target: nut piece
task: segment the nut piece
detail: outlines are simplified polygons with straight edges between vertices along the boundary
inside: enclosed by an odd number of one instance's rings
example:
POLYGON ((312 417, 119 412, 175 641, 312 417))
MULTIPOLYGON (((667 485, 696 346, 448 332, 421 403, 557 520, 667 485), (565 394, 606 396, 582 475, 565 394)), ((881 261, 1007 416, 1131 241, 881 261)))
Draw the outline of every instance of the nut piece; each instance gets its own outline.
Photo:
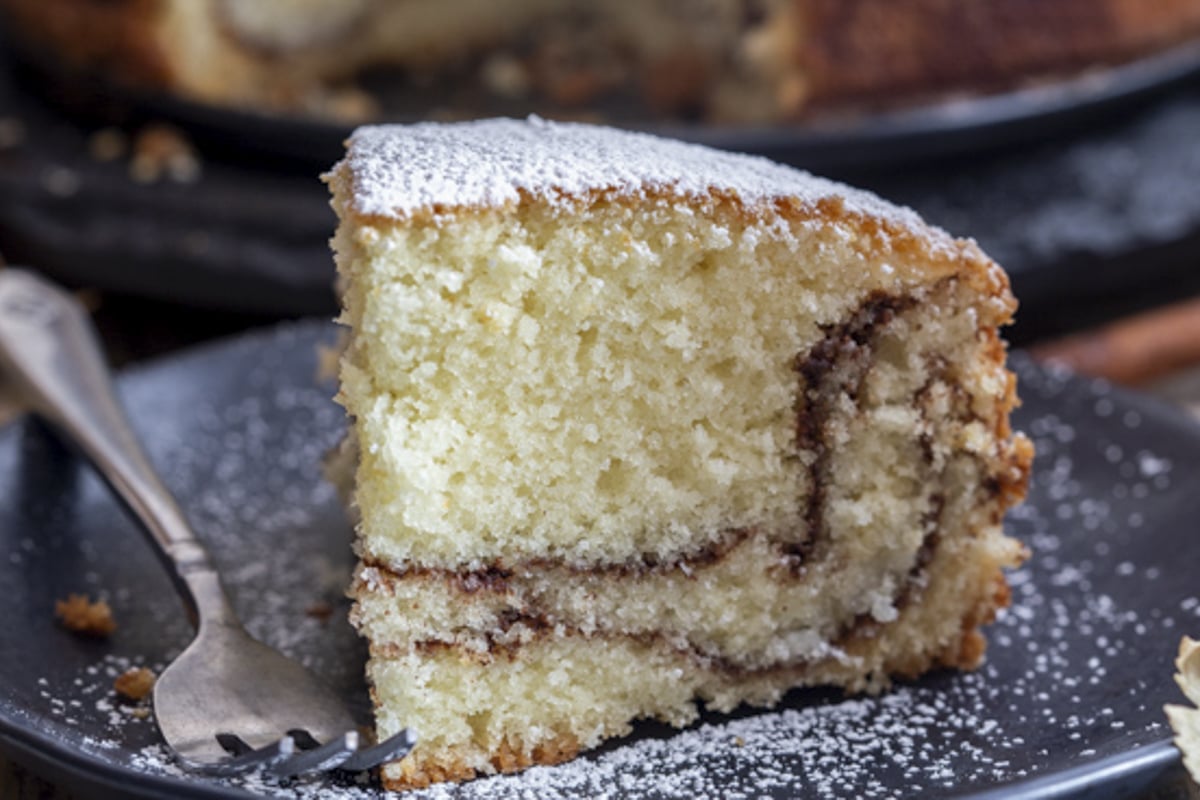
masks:
POLYGON ((114 632, 117 626, 108 603, 100 599, 93 603, 86 595, 72 594, 65 600, 56 601, 55 615, 67 629, 80 634, 100 638, 105 638, 114 632))
POLYGON ((116 678, 114 682, 114 689, 120 695, 135 702, 141 700, 149 695, 154 685, 156 678, 155 674, 150 670, 142 667, 134 667, 126 671, 116 678))

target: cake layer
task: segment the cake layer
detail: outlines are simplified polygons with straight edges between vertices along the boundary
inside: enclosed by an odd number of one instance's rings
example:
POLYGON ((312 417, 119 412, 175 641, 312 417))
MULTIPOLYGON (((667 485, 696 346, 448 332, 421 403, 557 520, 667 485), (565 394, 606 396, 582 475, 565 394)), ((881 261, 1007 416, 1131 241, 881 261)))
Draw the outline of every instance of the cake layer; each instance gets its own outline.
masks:
POLYGON ((996 533, 942 543, 927 565, 918 591, 886 625, 862 618, 817 655, 780 661, 768 667, 749 668, 693 650, 673 637, 646 632, 639 634, 586 633, 561 627, 545 629, 525 641, 481 652, 464 645, 420 641, 407 647, 372 644, 368 674, 376 704, 379 735, 384 737, 408 725, 417 728, 418 745, 406 759, 384 768, 388 788, 399 789, 565 760, 609 737, 628 733, 632 719, 654 717, 679 726, 695 719, 697 696, 714 710, 729 711, 742 702, 770 706, 791 687, 837 684, 852 689, 878 689, 888 675, 915 676, 935 666, 971 668, 982 658, 983 644, 978 628, 1009 600, 1001 569, 1020 560, 1019 546, 996 533))
MULTIPOLYGON (((424 218, 417 207, 398 207, 399 189, 426 162, 444 157, 417 129, 406 151, 372 153, 375 166, 354 173, 353 156, 333 176, 347 215, 360 221, 353 233, 345 227, 336 242, 344 288, 345 321, 356 332, 343 361, 341 400, 352 413, 361 456, 356 483, 363 558, 395 566, 409 562, 447 568, 546 557, 575 564, 624 563, 633 555, 668 562, 719 543, 729 529, 803 532, 814 454, 799 442, 797 362, 874 298, 911 298, 918 306, 937 281, 954 274, 965 299, 955 345, 989 346, 980 333, 1012 312, 1005 277, 974 248, 920 227, 919 221, 862 194, 834 200, 836 187, 763 162, 632 136, 633 147, 609 154, 628 176, 663 159, 688 158, 715 186, 730 184, 729 197, 678 180, 634 201, 621 192, 521 206, 520 212, 474 209, 453 218, 424 218), (392 207, 412 223, 392 226, 380 212, 392 207), (399 162, 413 172, 394 178, 377 170, 399 162), (763 195, 776 176, 791 198, 763 195)), ((563 191, 606 178, 620 186, 622 175, 569 175, 559 163, 520 164, 524 136, 588 140, 587 128, 496 125, 495 163, 462 177, 445 176, 461 206, 510 201, 496 187, 509 173, 552 176, 563 191)), ((988 378, 995 408, 1003 407, 1007 380, 999 364, 988 378)), ((463 149, 487 128, 466 126, 463 149)))
POLYGON ((360 569, 354 588, 356 623, 376 645, 439 641, 479 653, 521 642, 561 626, 584 634, 659 635, 702 653, 750 668, 812 657, 863 617, 886 623, 924 579, 924 568, 943 539, 972 532, 985 548, 997 546, 984 539, 999 536, 999 520, 1022 477, 1020 456, 1010 452, 1002 395, 989 394, 1006 375, 978 371, 982 352, 996 343, 975 335, 972 306, 954 279, 947 279, 922 296, 871 299, 796 360, 797 394, 808 401, 796 404, 794 424, 803 429, 796 458, 804 458, 807 474, 794 526, 726 529, 720 539, 672 560, 631 557, 620 563, 582 565, 550 558, 490 562, 484 567, 458 570, 411 563, 375 563, 360 569), (940 309, 937 326, 924 324, 929 305, 940 309))

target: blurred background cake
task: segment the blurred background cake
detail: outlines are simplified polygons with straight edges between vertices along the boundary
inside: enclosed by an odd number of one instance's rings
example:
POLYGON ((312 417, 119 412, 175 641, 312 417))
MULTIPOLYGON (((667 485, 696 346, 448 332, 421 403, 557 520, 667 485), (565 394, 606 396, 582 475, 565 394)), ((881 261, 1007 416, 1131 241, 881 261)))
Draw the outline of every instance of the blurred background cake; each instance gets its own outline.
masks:
POLYGON ((238 108, 364 117, 381 112, 373 97, 347 85, 368 70, 390 68, 387 93, 408 91, 414 110, 465 118, 495 112, 536 112, 610 119, 689 119, 728 123, 794 120, 821 109, 899 104, 954 90, 990 91, 1035 79, 1123 61, 1186 39, 1200 29, 1199 0, 615 0, 525 0, 497 3, 481 0, 253 0, 3 0, 22 43, 43 58, 99 74, 123 84, 238 108))

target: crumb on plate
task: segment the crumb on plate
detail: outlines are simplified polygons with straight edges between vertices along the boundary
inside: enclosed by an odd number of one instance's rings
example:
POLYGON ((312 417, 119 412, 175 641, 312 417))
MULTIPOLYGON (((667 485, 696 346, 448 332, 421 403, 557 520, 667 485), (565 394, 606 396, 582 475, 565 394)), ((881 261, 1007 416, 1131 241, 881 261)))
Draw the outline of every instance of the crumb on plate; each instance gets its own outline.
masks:
POLYGON ((87 142, 89 154, 94 161, 101 162, 112 162, 124 157, 129 149, 129 143, 128 136, 121 129, 114 127, 104 127, 92 133, 87 142))
POLYGON ((134 139, 132 157, 129 167, 130 177, 137 183, 154 183, 164 176, 177 183, 192 183, 199 179, 201 172, 201 162, 190 141, 183 132, 173 126, 161 123, 152 123, 141 129, 134 139))
POLYGON ((143 667, 134 667, 127 670, 116 678, 113 685, 114 690, 120 695, 130 700, 139 701, 148 696, 153 688, 156 678, 154 672, 143 667))
POLYGON ((117 629, 117 624, 113 618, 111 609, 105 600, 91 601, 87 595, 72 593, 64 600, 57 601, 55 607, 55 615, 67 629, 76 633, 101 638, 111 635, 117 629))

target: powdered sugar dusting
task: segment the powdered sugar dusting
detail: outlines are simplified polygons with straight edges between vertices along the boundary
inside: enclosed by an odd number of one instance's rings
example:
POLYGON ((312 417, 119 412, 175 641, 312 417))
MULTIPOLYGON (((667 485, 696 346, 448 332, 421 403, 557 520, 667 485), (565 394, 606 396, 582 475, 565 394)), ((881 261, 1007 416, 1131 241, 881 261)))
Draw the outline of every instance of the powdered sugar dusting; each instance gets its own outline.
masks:
MULTIPOLYGON (((633 735, 566 764, 409 793, 405 798, 698 797, 938 797, 974 788, 999 787, 1124 753, 1169 737, 1159 708, 1171 699, 1170 664, 1180 634, 1200 629, 1200 594, 1180 568, 1180 547, 1165 548, 1163 510, 1188 494, 1178 470, 1200 438, 1181 433, 1100 383, 1088 383, 1018 361, 1026 404, 1016 424, 1031 434, 1038 448, 1030 502, 1013 512, 1009 531, 1030 545, 1036 557, 1011 577, 1015 603, 989 630, 989 659, 977 673, 937 673, 876 698, 844 698, 834 691, 795 691, 775 710, 709 716, 684 732, 641 722, 633 735)), ((331 680, 354 702, 362 702, 363 648, 344 621, 340 591, 351 569, 348 530, 332 493, 320 478, 316 459, 341 432, 342 413, 313 381, 313 345, 333 333, 328 326, 309 324, 238 342, 222 351, 236 387, 211 394, 187 363, 124 380, 137 427, 203 538, 213 545, 237 606, 252 630, 331 680), (318 598, 341 605, 328 623, 307 616, 303 608, 318 598)), ((132 665, 160 669, 187 642, 187 626, 168 587, 112 586, 113 558, 138 561, 138 569, 157 574, 157 565, 129 530, 127 552, 96 551, 85 563, 94 585, 104 587, 122 625, 113 641, 83 659, 67 679, 33 678, 22 717, 98 763, 129 771, 135 779, 206 781, 230 792, 296 798, 370 798, 379 792, 370 776, 321 776, 281 784, 256 774, 234 780, 199 779, 173 764, 150 719, 139 717, 111 693, 112 678, 132 665)), ((45 541, 15 548, 23 560, 11 570, 38 570, 45 541)), ((99 513, 106 495, 97 485, 89 519, 96 525, 113 525, 116 512, 99 513)), ((12 718, 1 694, 0 717, 12 718)), ((10 455, 0 439, 0 465, 10 455)))
POLYGON ((946 233, 926 227, 913 211, 888 204, 878 197, 756 156, 735 154, 646 134, 575 123, 556 123, 532 117, 527 120, 495 119, 453 124, 429 123, 359 127, 351 137, 346 162, 353 177, 353 208, 361 214, 405 218, 423 211, 504 205, 518 200, 521 192, 551 199, 578 196, 597 189, 635 196, 648 190, 664 191, 688 200, 701 197, 715 190, 735 194, 747 205, 769 203, 780 198, 793 198, 808 205, 839 197, 851 212, 884 219, 945 246, 952 242, 946 233))

